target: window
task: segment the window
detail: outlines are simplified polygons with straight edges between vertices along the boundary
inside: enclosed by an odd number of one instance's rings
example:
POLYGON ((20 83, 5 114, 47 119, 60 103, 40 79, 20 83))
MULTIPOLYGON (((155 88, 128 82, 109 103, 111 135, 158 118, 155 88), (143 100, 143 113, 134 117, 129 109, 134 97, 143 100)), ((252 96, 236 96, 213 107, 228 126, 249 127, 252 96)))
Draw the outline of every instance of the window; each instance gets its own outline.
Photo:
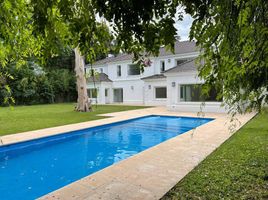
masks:
POLYGON ((160 61, 160 71, 162 74, 165 70, 165 61, 160 61))
POLYGON ((100 73, 103 73, 103 68, 100 68, 100 73))
POLYGON ((128 66, 128 75, 140 75, 140 66, 136 64, 132 64, 128 66))
POLYGON ((184 88, 186 88, 182 85, 181 87, 180 85, 180 101, 185 101, 184 92, 184 88))
POLYGON ((177 61, 176 59, 176 64, 177 66, 187 61, 187 59, 178 59, 177 61))
POLYGON ((167 88, 165 87, 159 87, 155 88, 155 98, 158 99, 163 99, 167 98, 167 88))
POLYGON ((222 99, 218 100, 217 99, 217 92, 215 88, 212 88, 207 96, 202 95, 202 89, 201 84, 190 84, 188 85, 181 85, 180 88, 180 93, 179 91, 180 97, 180 101, 188 102, 192 102, 209 101, 222 101, 222 99))
POLYGON ((105 89, 105 97, 108 97, 108 90, 110 89, 105 89))
POLYGON ((87 89, 89 99, 90 98, 97 98, 98 90, 94 88, 95 89, 87 89))
POLYGON ((118 65, 117 68, 117 77, 121 77, 121 65, 118 65))
POLYGON ((118 89, 113 89, 114 101, 115 102, 123 102, 123 88, 116 88, 118 89))

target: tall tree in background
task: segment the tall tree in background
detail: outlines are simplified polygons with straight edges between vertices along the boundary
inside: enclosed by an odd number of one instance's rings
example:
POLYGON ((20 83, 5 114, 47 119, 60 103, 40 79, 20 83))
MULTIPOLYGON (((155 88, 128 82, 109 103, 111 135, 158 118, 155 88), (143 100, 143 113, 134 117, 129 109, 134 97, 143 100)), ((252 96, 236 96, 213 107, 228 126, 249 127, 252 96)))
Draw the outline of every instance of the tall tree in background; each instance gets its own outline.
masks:
POLYGON ((57 43, 58 41, 73 48, 75 53, 75 70, 77 81, 77 87, 78 97, 76 109, 77 111, 86 112, 91 110, 91 106, 88 100, 86 82, 84 71, 85 65, 84 55, 87 55, 87 59, 92 63, 96 58, 96 54, 105 53, 108 51, 107 41, 110 41, 111 36, 108 27, 103 23, 97 22, 96 18, 96 14, 93 7, 88 1, 46 1, 32 0, 29 5, 33 8, 33 15, 32 15, 34 31, 35 35, 42 35, 44 42, 43 48, 45 56, 48 51, 50 56, 57 53, 57 43))
POLYGON ((11 95, 11 91, 10 87, 6 84, 8 79, 9 80, 13 79, 6 68, 12 65, 16 65, 17 67, 25 65, 28 60, 26 59, 35 55, 39 55, 41 44, 40 37, 33 37, 32 33, 33 29, 32 24, 28 22, 31 20, 31 13, 27 6, 27 2, 23 0, 10 1, 8 0, 6 1, 0 1, 0 69, 0 85, 1 89, 6 95, 2 103, 8 103, 15 102, 11 95))

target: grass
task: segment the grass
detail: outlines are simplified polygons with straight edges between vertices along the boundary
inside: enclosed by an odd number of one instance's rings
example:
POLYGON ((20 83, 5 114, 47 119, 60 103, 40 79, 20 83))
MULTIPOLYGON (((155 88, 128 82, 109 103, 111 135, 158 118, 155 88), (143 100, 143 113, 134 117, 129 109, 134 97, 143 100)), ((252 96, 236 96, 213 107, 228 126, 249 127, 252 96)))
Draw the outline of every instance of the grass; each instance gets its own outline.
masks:
POLYGON ((83 113, 74 111, 74 103, 65 103, 61 104, 38 105, 28 106, 4 107, 0 108, 0 136, 22 132, 63 125, 82 122, 99 119, 105 118, 106 117, 96 116, 99 114, 109 113, 129 110, 145 108, 141 106, 109 105, 98 105, 98 107, 94 106, 93 112, 83 113))
POLYGON ((229 199, 268 199, 268 111, 267 111, 260 114, 253 119, 210 155, 193 170, 172 189, 161 199, 163 200, 174 199, 196 199, 200 200, 229 199))

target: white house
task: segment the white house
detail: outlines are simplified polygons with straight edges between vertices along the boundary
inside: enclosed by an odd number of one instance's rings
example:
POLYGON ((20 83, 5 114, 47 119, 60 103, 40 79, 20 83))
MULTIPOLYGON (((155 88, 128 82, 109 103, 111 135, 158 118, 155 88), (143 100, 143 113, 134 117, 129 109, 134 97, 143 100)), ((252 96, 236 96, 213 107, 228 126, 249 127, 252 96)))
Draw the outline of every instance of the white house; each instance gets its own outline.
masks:
MULTIPOLYGON (((200 54, 196 47, 195 42, 183 41, 185 42, 176 42, 175 47, 175 54, 164 49, 166 48, 161 48, 159 56, 149 58, 152 62, 151 66, 145 68, 143 73, 138 66, 132 63, 132 55, 126 54, 121 54, 115 57, 110 57, 97 61, 92 68, 100 74, 95 77, 88 78, 87 83, 88 92, 89 96, 94 103, 104 104, 115 103, 133 104, 154 105, 166 105, 168 110, 189 111, 200 111, 200 107, 203 102, 203 100, 200 95, 200 85, 203 82, 197 76, 197 69, 194 59, 200 54)), ((222 102, 217 101, 215 91, 212 91, 210 97, 206 99, 203 111, 208 112, 225 112, 224 108, 220 106, 222 102)), ((90 70, 90 66, 87 65, 85 71, 90 70)))

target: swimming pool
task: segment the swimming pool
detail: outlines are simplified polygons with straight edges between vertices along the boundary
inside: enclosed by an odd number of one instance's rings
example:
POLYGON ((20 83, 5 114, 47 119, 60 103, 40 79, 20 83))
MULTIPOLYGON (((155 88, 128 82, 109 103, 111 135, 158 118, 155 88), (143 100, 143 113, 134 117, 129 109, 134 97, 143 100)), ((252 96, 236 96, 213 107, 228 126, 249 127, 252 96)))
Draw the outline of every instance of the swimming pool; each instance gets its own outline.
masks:
POLYGON ((34 199, 44 195, 113 164, 118 162, 169 139, 208 122, 214 119, 203 118, 173 117, 169 116, 157 116, 153 115, 125 121, 99 126, 58 135, 10 145, 0 146, 0 200, 9 199, 34 199))

